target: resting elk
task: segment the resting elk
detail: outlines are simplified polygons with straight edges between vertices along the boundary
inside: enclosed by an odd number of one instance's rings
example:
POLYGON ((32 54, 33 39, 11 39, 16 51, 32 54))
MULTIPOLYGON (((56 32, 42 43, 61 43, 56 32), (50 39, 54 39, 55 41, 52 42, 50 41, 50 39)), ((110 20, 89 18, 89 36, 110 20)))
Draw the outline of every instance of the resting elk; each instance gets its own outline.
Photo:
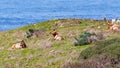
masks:
POLYGON ((49 33, 52 34, 54 36, 54 40, 58 40, 58 41, 63 39, 61 35, 54 29, 52 32, 49 33))
POLYGON ((17 43, 12 46, 12 49, 17 49, 26 48, 27 47, 24 41, 22 39, 21 41, 17 43))

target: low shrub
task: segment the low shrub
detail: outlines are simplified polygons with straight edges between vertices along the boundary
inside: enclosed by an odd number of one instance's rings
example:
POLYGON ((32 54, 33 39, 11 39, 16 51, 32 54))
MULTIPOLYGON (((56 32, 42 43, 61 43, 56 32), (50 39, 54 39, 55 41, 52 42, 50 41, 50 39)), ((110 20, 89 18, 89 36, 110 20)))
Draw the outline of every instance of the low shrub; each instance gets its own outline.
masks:
POLYGON ((78 62, 74 63, 71 62, 62 64, 60 67, 61 68, 119 68, 120 66, 120 44, 119 46, 120 42, 120 38, 116 38, 108 40, 104 41, 106 40, 102 41, 97 41, 94 46, 90 47, 86 49, 81 52, 78 60, 79 60, 78 62))
POLYGON ((77 38, 75 36, 76 42, 74 42, 75 47, 76 46, 78 46, 81 45, 79 46, 83 45, 91 43, 92 42, 87 39, 93 35, 94 34, 92 34, 88 32, 85 32, 77 38))
POLYGON ((32 29, 28 29, 30 30, 26 31, 26 37, 29 38, 32 36, 40 37, 44 35, 45 34, 45 30, 40 30, 32 29))

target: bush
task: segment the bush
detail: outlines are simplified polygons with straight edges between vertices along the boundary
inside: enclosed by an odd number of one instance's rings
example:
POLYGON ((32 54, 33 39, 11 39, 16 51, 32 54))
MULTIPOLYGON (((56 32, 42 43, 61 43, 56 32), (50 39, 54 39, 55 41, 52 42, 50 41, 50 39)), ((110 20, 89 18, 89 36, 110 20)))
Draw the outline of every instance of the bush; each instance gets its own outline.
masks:
POLYGON ((120 38, 113 38, 115 39, 111 39, 109 40, 96 42, 96 45, 92 47, 86 49, 81 52, 79 59, 83 59, 87 60, 87 62, 92 59, 93 60, 94 60, 98 63, 105 64, 103 65, 105 68, 109 68, 109 67, 106 66, 110 66, 110 68, 111 68, 113 65, 113 68, 117 68, 118 65, 120 65, 120 44, 119 46, 120 42, 120 38))
POLYGON ((108 40, 104 41, 106 40, 102 41, 99 41, 95 43, 95 46, 91 47, 88 48, 82 51, 80 55, 81 58, 87 57, 88 58, 92 57, 96 55, 105 54, 108 56, 109 55, 110 56, 114 56, 114 57, 120 54, 120 44, 119 46, 120 42, 120 38, 116 38, 108 40))
POLYGON ((120 38, 113 38, 113 39, 101 41, 95 42, 97 43, 93 46, 86 49, 81 52, 79 57, 78 59, 79 61, 75 63, 70 62, 68 63, 62 64, 60 68, 120 68, 120 44, 119 46, 120 42, 120 38))
POLYGON ((92 34, 88 32, 85 32, 77 38, 75 36, 76 42, 74 42, 75 47, 76 46, 78 46, 81 45, 79 46, 83 45, 91 43, 91 42, 87 39, 93 35, 94 34, 92 34))
POLYGON ((41 30, 33 29, 28 29, 30 30, 26 31, 26 37, 29 38, 32 36, 40 37, 44 35, 45 34, 45 30, 41 30))

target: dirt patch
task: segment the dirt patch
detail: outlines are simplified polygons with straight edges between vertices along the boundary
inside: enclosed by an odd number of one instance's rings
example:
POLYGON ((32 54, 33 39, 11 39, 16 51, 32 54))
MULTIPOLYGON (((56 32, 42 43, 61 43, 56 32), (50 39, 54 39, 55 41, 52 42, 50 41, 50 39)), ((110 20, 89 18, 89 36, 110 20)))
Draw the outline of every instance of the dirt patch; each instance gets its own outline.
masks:
POLYGON ((55 23, 52 27, 54 28, 63 27, 67 27, 80 24, 81 23, 82 23, 80 19, 60 19, 59 21, 55 23))
POLYGON ((42 41, 38 43, 39 48, 43 49, 52 47, 53 45, 54 44, 50 41, 49 37, 48 39, 42 41))

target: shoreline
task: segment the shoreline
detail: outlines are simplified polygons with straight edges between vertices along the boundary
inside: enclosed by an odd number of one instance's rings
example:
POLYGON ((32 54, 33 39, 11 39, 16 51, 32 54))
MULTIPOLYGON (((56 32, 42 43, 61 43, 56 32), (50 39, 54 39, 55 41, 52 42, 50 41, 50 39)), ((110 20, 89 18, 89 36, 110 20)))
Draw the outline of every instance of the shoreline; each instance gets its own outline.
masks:
POLYGON ((59 19, 56 18, 54 19, 46 20, 38 22, 30 23, 32 24, 23 25, 19 27, 17 27, 10 29, 3 29, 5 28, 0 29, 0 33, 1 32, 12 30, 26 26, 34 24, 40 23, 53 20, 64 20, 69 19, 73 20, 71 19, 76 20, 83 20, 96 21, 105 21, 110 22, 112 20, 110 19, 105 18, 101 19, 96 19, 84 18, 57 18, 59 19))

